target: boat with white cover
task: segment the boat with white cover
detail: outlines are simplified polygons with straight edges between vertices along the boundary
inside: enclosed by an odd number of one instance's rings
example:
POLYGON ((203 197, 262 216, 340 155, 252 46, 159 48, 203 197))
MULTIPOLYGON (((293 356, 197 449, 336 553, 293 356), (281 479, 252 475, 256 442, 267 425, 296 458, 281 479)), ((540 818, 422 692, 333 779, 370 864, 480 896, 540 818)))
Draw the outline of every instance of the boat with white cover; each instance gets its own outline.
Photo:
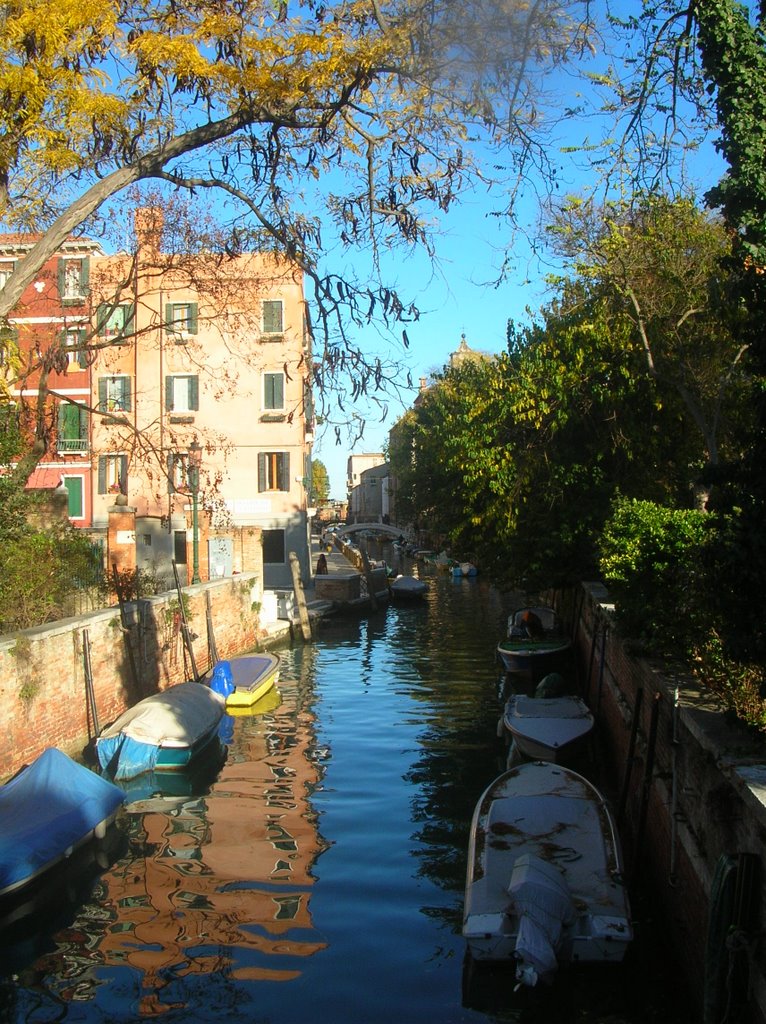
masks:
POLYGON ((477 961, 515 961, 517 982, 525 987, 552 980, 560 964, 622 962, 633 935, 626 887, 622 878, 622 858, 616 827, 603 795, 586 779, 570 769, 547 762, 531 762, 517 766, 496 778, 478 800, 471 825, 462 932, 467 944, 467 955, 477 961))
POLYGON ((420 600, 425 597, 429 589, 428 583, 414 576, 401 574, 389 581, 389 589, 392 599, 402 601, 411 601, 420 600))
POLYGON ((142 700, 127 711, 97 737, 95 744, 97 758, 102 769, 115 780, 131 778, 144 772, 155 770, 175 770, 184 768, 217 738, 218 728, 225 711, 225 698, 201 682, 189 681, 169 687, 142 700))

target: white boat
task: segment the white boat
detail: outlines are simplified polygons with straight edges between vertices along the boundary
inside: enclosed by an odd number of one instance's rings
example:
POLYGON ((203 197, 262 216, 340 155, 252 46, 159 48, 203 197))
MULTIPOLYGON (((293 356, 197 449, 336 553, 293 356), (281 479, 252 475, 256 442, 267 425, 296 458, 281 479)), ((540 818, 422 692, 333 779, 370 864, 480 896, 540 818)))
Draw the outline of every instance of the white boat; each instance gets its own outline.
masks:
POLYGON ((389 589, 392 598, 405 601, 419 600, 425 597, 429 589, 428 583, 413 576, 405 575, 400 575, 389 581, 389 589))
POLYGON ((552 980, 558 967, 565 964, 621 962, 632 939, 628 894, 622 878, 622 858, 616 828, 604 798, 585 778, 567 768, 547 762, 530 762, 507 771, 491 783, 478 802, 471 823, 462 932, 467 944, 467 956, 476 961, 515 961, 517 982, 525 987, 552 980))
POLYGON ((532 697, 515 693, 506 703, 502 721, 519 753, 528 759, 558 762, 572 753, 591 732, 594 725, 594 718, 584 701, 577 696, 543 697, 532 697))

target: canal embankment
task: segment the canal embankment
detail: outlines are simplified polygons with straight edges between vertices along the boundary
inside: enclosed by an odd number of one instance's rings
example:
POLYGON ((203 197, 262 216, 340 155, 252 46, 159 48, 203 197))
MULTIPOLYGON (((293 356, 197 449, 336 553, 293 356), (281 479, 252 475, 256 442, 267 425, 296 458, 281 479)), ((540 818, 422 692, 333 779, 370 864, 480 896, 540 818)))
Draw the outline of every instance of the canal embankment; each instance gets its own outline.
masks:
POLYGON ((761 864, 766 840, 766 744, 762 736, 723 712, 717 702, 691 678, 662 663, 634 656, 617 631, 608 592, 599 584, 584 584, 581 589, 559 596, 558 605, 571 626, 579 655, 584 694, 596 717, 613 790, 630 883, 648 894, 672 941, 672 948, 704 1024, 718 1024, 723 1020, 747 1020, 758 1024, 766 1019, 766 951, 759 935, 766 920, 766 892, 761 864))

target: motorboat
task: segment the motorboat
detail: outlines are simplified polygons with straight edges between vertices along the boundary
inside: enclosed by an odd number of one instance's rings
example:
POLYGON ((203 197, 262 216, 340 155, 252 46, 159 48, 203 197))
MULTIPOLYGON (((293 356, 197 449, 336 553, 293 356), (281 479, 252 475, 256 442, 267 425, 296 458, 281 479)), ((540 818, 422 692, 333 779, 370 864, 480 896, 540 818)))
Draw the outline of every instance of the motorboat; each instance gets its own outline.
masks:
POLYGON ((409 575, 399 575, 389 581, 389 588, 392 599, 400 601, 411 601, 423 599, 429 591, 429 587, 428 583, 413 576, 409 575))
POLYGON ((544 606, 533 606, 520 609, 509 617, 507 637, 497 645, 497 654, 507 672, 529 673, 538 680, 550 672, 560 669, 571 659, 572 651, 571 639, 566 634, 555 610, 544 606))
POLYGON ((527 762, 505 772, 492 782, 479 799, 471 822, 462 932, 467 944, 466 955, 474 962, 514 962, 517 984, 527 987, 552 981, 559 966, 580 963, 621 963, 633 936, 619 840, 613 817, 603 796, 587 779, 570 769, 548 762, 527 762))
POLYGON ((585 702, 577 696, 541 697, 532 697, 522 694, 513 694, 506 703, 502 719, 503 727, 512 739, 511 758, 515 747, 519 755, 529 759, 559 762, 573 754, 590 734, 594 725, 594 717, 585 702))
POLYGON ((270 652, 260 652, 238 656, 218 662, 206 678, 211 688, 224 697, 227 709, 251 707, 273 688, 278 680, 281 662, 279 656, 270 652))
POLYGON ((217 738, 219 725, 225 710, 225 699, 204 683, 190 681, 171 686, 140 701, 122 715, 96 738, 95 748, 100 768, 114 780, 127 779, 147 771, 184 769, 217 738))
POLYGON ((0 788, 0 900, 4 901, 77 853, 84 845, 103 838, 126 797, 120 788, 56 748, 49 748, 0 788))

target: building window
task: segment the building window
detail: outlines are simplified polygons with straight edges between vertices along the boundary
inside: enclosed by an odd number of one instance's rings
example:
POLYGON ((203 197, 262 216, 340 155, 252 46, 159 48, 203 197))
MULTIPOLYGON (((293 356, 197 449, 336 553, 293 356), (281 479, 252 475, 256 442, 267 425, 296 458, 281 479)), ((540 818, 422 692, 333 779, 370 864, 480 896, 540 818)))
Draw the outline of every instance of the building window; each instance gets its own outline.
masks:
POLYGON ((170 375, 165 377, 166 387, 166 408, 168 412, 190 412, 199 410, 199 384, 197 375, 170 375))
POLYGON ((281 335, 283 331, 283 304, 281 300, 265 300, 263 303, 263 334, 270 335, 281 335))
POLYGON ((284 373, 279 372, 277 373, 267 373, 263 374, 264 396, 263 401, 265 410, 272 411, 284 411, 284 373))
POLYGON ((79 404, 67 402, 61 402, 58 411, 57 450, 59 454, 76 453, 83 453, 87 451, 88 447, 87 433, 88 425, 87 411, 79 404))
POLYGON ((263 554, 264 563, 273 564, 285 564, 285 531, 282 529, 274 529, 272 530, 263 530, 262 536, 263 554))
POLYGON ((88 363, 87 359, 88 355, 86 339, 87 333, 85 329, 78 328, 64 330, 62 337, 62 341, 67 353, 67 368, 77 370, 87 368, 88 363))
POLYGON ((98 408, 100 412, 131 412, 131 377, 123 375, 115 375, 108 377, 99 377, 98 382, 98 408))
POLYGON ((258 491, 290 491, 290 479, 289 475, 290 457, 288 452, 260 452, 258 456, 258 491))
POLYGON ((98 494, 115 494, 120 493, 127 494, 127 456, 123 454, 111 454, 98 457, 98 494))
POLYGON ((198 304, 191 302, 167 303, 165 309, 166 328, 169 333, 187 335, 196 334, 198 327, 198 304))
POLYGON ((189 491, 188 474, 188 453, 169 453, 167 459, 168 493, 172 494, 179 492, 184 493, 189 491))
POLYGON ((58 286, 60 298, 64 304, 81 304, 87 294, 89 275, 89 262, 87 258, 60 258, 58 264, 58 286))
POLYGON ((84 516, 84 481, 82 477, 76 476, 65 476, 63 479, 63 484, 67 491, 68 497, 68 517, 71 519, 82 519, 84 516))
POLYGON ((187 563, 187 536, 185 530, 177 530, 173 532, 174 550, 174 559, 177 564, 184 565, 187 563))
POLYGON ((14 270, 15 266, 15 261, 2 261, 0 264, 0 289, 4 288, 7 282, 14 270))
POLYGON ((127 336, 133 332, 133 315, 134 307, 130 305, 116 305, 105 303, 99 305, 97 312, 97 332, 99 336, 120 343, 126 342, 127 336))

